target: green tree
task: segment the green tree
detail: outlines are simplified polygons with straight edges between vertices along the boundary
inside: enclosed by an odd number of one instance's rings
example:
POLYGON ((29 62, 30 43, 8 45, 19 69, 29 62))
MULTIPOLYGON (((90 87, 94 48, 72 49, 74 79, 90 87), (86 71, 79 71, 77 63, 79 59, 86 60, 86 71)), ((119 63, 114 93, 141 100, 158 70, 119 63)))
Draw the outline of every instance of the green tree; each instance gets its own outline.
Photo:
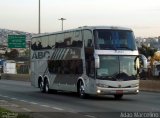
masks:
POLYGON ((157 51, 157 49, 148 47, 148 46, 142 44, 142 45, 139 49, 138 47, 139 53, 145 55, 148 59, 149 56, 153 57, 155 52, 157 51))

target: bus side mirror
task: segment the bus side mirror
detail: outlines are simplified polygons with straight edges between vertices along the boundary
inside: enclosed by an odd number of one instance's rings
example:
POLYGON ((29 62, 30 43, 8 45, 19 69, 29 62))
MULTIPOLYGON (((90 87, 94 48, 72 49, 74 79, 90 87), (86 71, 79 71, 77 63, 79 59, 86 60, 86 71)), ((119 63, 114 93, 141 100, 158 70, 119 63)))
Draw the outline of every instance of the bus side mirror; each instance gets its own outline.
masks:
POLYGON ((140 68, 145 71, 147 71, 147 59, 144 55, 140 54, 142 55, 139 55, 140 64, 140 68))
POLYGON ((134 60, 135 64, 135 67, 134 65, 135 69, 136 70, 139 72, 140 69, 146 71, 147 71, 147 58, 143 55, 139 55, 135 58, 135 62, 134 60))
POLYGON ((100 60, 98 55, 96 55, 95 58, 95 68, 98 68, 96 69, 100 68, 100 60))

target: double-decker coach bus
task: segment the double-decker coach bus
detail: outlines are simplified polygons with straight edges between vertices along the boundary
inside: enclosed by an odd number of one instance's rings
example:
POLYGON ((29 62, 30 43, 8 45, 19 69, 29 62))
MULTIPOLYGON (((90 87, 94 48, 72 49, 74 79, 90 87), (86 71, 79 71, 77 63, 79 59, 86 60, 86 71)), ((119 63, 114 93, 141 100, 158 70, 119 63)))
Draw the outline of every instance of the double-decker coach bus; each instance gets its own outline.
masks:
POLYGON ((59 90, 66 91, 77 92, 81 98, 85 98, 87 94, 96 95, 114 95, 116 99, 120 99, 125 94, 137 94, 139 91, 139 81, 138 76, 140 66, 137 47, 136 47, 134 35, 132 30, 128 28, 118 27, 94 26, 86 26, 75 29, 63 31, 54 33, 44 34, 40 34, 36 36, 32 37, 31 52, 31 82, 34 87, 39 87, 41 92, 48 92, 51 90, 59 90))

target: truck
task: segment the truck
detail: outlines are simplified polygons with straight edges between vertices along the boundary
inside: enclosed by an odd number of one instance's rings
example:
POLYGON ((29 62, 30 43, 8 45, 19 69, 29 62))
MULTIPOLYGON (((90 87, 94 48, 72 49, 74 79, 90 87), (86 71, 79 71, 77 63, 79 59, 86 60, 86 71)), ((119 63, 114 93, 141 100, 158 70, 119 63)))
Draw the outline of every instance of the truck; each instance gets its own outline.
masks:
POLYGON ((152 74, 153 76, 157 76, 158 77, 159 76, 160 78, 160 62, 156 61, 154 61, 152 68, 152 74))
POLYGON ((1 75, 3 72, 3 64, 5 60, 4 59, 0 59, 0 78, 1 80, 1 75))
POLYGON ((17 74, 16 65, 15 61, 9 60, 7 62, 6 60, 3 64, 3 73, 10 74, 17 74))

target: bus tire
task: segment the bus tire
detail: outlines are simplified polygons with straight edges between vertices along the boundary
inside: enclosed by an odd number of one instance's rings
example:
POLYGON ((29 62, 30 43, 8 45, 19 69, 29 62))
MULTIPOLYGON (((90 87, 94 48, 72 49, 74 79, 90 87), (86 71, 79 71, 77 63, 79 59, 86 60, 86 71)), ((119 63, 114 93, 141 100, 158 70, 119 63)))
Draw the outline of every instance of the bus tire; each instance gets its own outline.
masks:
POLYGON ((124 94, 115 94, 114 96, 115 100, 119 100, 122 99, 123 95, 124 94))
POLYGON ((41 91, 43 94, 45 92, 44 87, 44 82, 41 80, 40 79, 38 83, 39 83, 40 92, 41 91))
POLYGON ((85 97, 86 99, 86 94, 84 89, 84 85, 82 81, 80 80, 78 83, 78 91, 79 97, 84 99, 85 97))
POLYGON ((50 91, 49 87, 49 83, 47 79, 45 79, 44 84, 44 91, 45 93, 49 93, 50 91))

